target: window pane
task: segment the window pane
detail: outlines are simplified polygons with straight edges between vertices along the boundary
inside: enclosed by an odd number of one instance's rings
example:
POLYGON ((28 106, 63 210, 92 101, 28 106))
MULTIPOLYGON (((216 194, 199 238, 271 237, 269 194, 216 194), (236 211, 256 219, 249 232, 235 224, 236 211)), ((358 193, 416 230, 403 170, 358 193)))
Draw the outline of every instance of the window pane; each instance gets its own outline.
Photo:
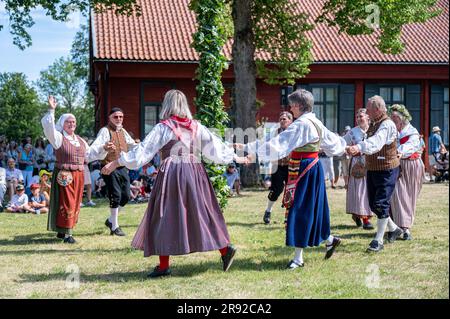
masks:
POLYGON ((337 100, 337 88, 327 88, 326 91, 326 101, 329 102, 336 102, 337 100))
POLYGON ((317 118, 323 122, 324 121, 323 114, 323 105, 321 104, 315 104, 313 108, 313 112, 314 112, 317 118))
POLYGON ((338 131, 337 126, 337 104, 335 103, 331 103, 333 104, 327 104, 326 107, 326 118, 324 123, 327 128, 331 131, 333 132, 337 132, 338 131))
POLYGON ((146 136, 158 122, 158 107, 154 105, 146 105, 144 109, 145 109, 144 120, 144 130, 146 136))
POLYGON ((391 99, 391 88, 380 88, 380 96, 386 101, 390 101, 391 99))
POLYGON ((444 102, 449 102, 449 88, 447 87, 445 88, 444 89, 444 102))
POLYGON ((312 91, 315 103, 316 102, 323 102, 323 88, 313 88, 312 91))
POLYGON ((397 87, 393 88, 393 102, 402 103, 403 103, 404 99, 404 88, 400 87, 397 87))

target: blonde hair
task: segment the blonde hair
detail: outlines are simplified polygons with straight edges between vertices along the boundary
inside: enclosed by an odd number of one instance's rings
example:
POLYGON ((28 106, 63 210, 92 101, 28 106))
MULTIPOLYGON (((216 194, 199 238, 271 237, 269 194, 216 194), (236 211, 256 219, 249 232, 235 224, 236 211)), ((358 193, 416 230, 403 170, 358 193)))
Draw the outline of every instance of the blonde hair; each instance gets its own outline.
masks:
POLYGON ((173 89, 168 91, 165 95, 162 105, 162 109, 160 113, 160 119, 163 120, 170 118, 172 115, 179 116, 179 117, 192 119, 193 118, 189 108, 185 94, 178 90, 173 89))

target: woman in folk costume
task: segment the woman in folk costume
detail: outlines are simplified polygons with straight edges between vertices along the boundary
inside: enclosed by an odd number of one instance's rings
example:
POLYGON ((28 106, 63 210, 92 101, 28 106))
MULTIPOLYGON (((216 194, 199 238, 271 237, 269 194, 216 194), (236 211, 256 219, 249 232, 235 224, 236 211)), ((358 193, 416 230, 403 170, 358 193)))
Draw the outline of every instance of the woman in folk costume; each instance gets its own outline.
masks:
POLYGON ((257 154, 260 161, 273 161, 290 155, 288 179, 283 200, 284 207, 287 208, 286 239, 286 245, 295 247, 295 256, 287 265, 288 270, 303 266, 303 248, 310 246, 319 246, 323 241, 327 241, 325 259, 330 258, 342 240, 330 234, 330 218, 325 185, 324 172, 318 158, 319 149, 323 150, 328 156, 338 156, 344 153, 346 144, 345 140, 327 129, 312 111, 314 102, 313 95, 308 91, 299 89, 288 96, 289 103, 291 111, 296 119, 287 129, 271 140, 262 144, 258 142, 253 142, 246 145, 237 144, 237 148, 242 148, 251 154, 257 154))
MULTIPOLYGON (((346 197, 346 211, 348 214, 352 214, 352 218, 358 227, 363 226, 363 228, 369 230, 374 228, 370 221, 370 219, 373 215, 369 205, 367 190, 367 186, 365 164, 365 155, 359 154, 352 157, 350 161, 350 171, 346 197)), ((355 145, 366 138, 366 133, 369 127, 369 117, 366 112, 366 108, 362 108, 357 111, 356 120, 358 125, 347 132, 344 138, 348 145, 355 145)))
POLYGON ((50 96, 48 100, 49 104, 49 110, 44 116, 41 121, 45 136, 54 148, 56 156, 56 161, 52 179, 47 230, 58 232, 57 237, 63 239, 63 242, 73 244, 75 240, 72 235, 73 229, 77 223, 79 215, 84 186, 84 163, 104 158, 110 145, 105 145, 95 148, 89 147, 86 142, 74 133, 76 128, 76 119, 74 115, 69 113, 63 114, 55 125, 55 111, 57 104, 54 97, 50 96))
POLYGON ((421 158, 420 133, 409 122, 412 118, 404 105, 394 104, 389 109, 391 118, 395 124, 399 133, 398 140, 398 151, 401 155, 400 163, 401 171, 400 177, 397 181, 391 201, 391 215, 394 222, 403 229, 403 239, 408 240, 412 240, 410 229, 413 224, 415 215, 417 198, 421 190, 425 173, 425 168, 421 158))
POLYGON ((224 272, 228 270, 233 260, 236 250, 230 243, 228 231, 211 183, 200 159, 201 155, 217 163, 228 163, 240 159, 235 156, 233 149, 226 146, 221 140, 192 118, 185 95, 177 90, 170 90, 165 95, 160 116, 161 120, 137 147, 127 153, 122 152, 120 158, 103 167, 102 174, 108 174, 118 166, 125 166, 130 169, 136 169, 143 166, 151 160, 157 152, 161 151, 161 165, 152 190, 146 212, 132 242, 133 247, 144 251, 144 257, 158 254, 160 263, 148 276, 152 278, 172 274, 169 265, 169 256, 216 250, 221 252, 224 272))

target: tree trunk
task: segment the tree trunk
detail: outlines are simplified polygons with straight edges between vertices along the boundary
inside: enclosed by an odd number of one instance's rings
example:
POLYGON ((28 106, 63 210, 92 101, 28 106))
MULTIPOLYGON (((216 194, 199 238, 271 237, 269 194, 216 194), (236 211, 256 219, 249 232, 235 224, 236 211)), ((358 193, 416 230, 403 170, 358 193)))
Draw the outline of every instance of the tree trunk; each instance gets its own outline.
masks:
MULTIPOLYGON (((233 67, 235 80, 233 105, 235 117, 235 124, 237 128, 241 128, 245 131, 247 128, 256 128, 256 67, 254 59, 255 48, 252 21, 252 9, 253 1, 247 0, 233 0, 232 14, 234 25, 233 62, 233 67)), ((243 186, 253 186, 257 184, 259 173, 256 164, 252 164, 246 167, 241 167, 240 177, 243 186)), ((243 142, 248 142, 247 137, 243 142)))

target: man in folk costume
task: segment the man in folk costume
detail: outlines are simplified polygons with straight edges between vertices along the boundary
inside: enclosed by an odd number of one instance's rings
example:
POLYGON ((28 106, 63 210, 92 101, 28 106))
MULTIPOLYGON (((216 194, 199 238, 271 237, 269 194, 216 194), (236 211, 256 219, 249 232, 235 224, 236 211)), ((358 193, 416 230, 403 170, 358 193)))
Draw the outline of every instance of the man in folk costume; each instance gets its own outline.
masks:
MULTIPOLYGON (((279 160, 276 166, 274 167, 275 171, 271 176, 271 186, 269 187, 269 191, 267 204, 263 219, 265 225, 270 223, 272 208, 278 198, 282 194, 288 175, 288 169, 289 157, 284 158, 279 160)), ((285 111, 280 114, 279 121, 280 127, 276 131, 277 135, 284 131, 291 124, 293 120, 292 113, 285 111)))
POLYGON ((55 168, 53 174, 51 189, 49 213, 48 218, 48 230, 58 232, 57 237, 63 239, 63 242, 73 244, 75 240, 72 235, 73 229, 77 223, 79 215, 84 186, 84 164, 88 162, 104 158, 107 154, 110 144, 102 145, 95 147, 89 147, 87 143, 75 133, 76 125, 76 119, 73 114, 67 113, 61 116, 56 124, 54 116, 57 103, 54 97, 50 96, 48 100, 49 106, 49 110, 44 116, 41 121, 45 135, 55 150, 56 158, 55 168))
MULTIPOLYGON (((113 171, 110 175, 102 175, 108 190, 108 194, 110 205, 110 217, 106 219, 105 224, 110 230, 110 235, 125 236, 119 225, 118 218, 119 211, 127 204, 130 199, 130 181, 128 169, 124 166, 120 166, 113 171)), ((104 166, 120 157, 120 152, 127 152, 137 145, 134 141, 123 127, 124 114, 121 108, 115 107, 111 109, 108 118, 108 125, 104 127, 99 131, 96 139, 92 145, 95 146, 103 145, 109 142, 112 146, 106 157, 102 162, 102 166, 104 166)))
POLYGON ((410 230, 414 221, 417 199, 421 190, 425 174, 425 168, 421 158, 422 149, 421 145, 419 132, 409 122, 412 118, 410 114, 404 105, 395 104, 389 108, 390 116, 396 126, 399 133, 397 147, 398 154, 401 154, 400 164, 401 172, 400 177, 397 181, 391 202, 391 215, 394 222, 403 229, 404 233, 402 239, 407 240, 412 240, 410 230))
POLYGON ((354 145, 347 148, 349 155, 365 154, 367 173, 367 187, 370 209, 378 216, 377 225, 377 232, 375 237, 371 242, 367 250, 370 252, 379 252, 384 248, 383 239, 386 228, 388 228, 388 242, 392 242, 404 233, 392 220, 389 215, 391 198, 399 175, 400 167, 399 157, 397 151, 397 129, 394 123, 387 115, 387 109, 384 101, 381 96, 373 96, 367 102, 366 109, 371 121, 367 134, 367 138, 354 145))
MULTIPOLYGON (((312 93, 303 89, 299 89, 288 96, 291 111, 296 120, 282 133, 261 145, 258 141, 250 143, 244 146, 244 150, 251 154, 257 154, 260 161, 274 161, 290 155, 288 179, 282 204, 287 208, 286 237, 286 245, 295 247, 295 256, 287 265, 288 270, 304 266, 303 257, 303 249, 309 246, 319 246, 323 241, 327 241, 325 259, 331 258, 337 246, 341 243, 341 239, 331 235, 330 226, 330 217, 323 169, 318 158, 319 149, 323 150, 328 156, 338 156, 344 154, 346 144, 343 138, 328 130, 312 111, 314 103, 314 99, 312 93)), ((242 148, 243 144, 235 144, 238 149, 242 148)))

